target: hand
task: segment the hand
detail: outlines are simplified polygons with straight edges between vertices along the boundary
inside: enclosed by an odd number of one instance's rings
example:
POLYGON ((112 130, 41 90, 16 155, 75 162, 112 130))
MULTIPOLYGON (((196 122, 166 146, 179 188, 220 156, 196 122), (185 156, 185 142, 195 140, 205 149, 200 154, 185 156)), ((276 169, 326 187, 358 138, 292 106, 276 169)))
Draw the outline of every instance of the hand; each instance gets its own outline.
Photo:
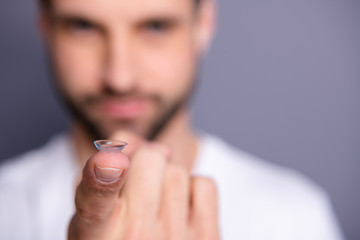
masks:
POLYGON ((136 141, 139 147, 128 150, 127 154, 131 156, 131 162, 125 154, 120 152, 114 153, 98 152, 90 158, 84 168, 82 181, 77 189, 75 198, 76 212, 71 221, 68 235, 69 239, 104 240, 181 240, 215 240, 219 239, 218 225, 216 188, 211 180, 203 178, 192 178, 182 166, 169 161, 169 154, 165 147, 159 144, 136 141))

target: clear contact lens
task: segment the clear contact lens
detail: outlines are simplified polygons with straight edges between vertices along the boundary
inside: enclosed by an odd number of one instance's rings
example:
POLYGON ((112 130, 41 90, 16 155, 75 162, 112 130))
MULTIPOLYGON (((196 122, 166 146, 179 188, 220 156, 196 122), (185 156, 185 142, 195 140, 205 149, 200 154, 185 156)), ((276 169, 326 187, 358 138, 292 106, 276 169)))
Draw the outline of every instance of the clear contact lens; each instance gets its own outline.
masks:
POLYGON ((110 140, 98 140, 94 141, 94 144, 98 150, 103 151, 110 152, 114 152, 123 150, 128 144, 128 143, 122 141, 110 140))

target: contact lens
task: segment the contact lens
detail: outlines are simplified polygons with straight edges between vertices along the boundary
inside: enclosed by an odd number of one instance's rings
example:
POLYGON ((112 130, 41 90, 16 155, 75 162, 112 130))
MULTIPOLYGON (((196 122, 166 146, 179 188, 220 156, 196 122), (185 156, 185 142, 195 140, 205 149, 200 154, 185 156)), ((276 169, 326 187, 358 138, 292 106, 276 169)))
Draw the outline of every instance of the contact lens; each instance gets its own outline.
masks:
POLYGON ((106 152, 114 152, 121 151, 129 144, 127 143, 122 141, 110 140, 97 140, 93 142, 95 143, 94 144, 98 150, 106 152))

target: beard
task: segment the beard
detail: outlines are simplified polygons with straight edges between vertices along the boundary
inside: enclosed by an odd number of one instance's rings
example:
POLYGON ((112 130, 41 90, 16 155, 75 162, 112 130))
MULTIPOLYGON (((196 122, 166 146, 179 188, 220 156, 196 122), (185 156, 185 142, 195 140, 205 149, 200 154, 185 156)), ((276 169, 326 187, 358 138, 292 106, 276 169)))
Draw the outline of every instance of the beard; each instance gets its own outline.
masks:
POLYGON ((113 132, 124 129, 133 131, 150 141, 156 139, 158 135, 162 132, 171 121, 181 110, 185 108, 190 97, 189 98, 191 90, 170 104, 166 104, 166 101, 157 96, 142 96, 136 93, 119 94, 113 92, 107 91, 97 96, 90 96, 84 97, 83 101, 79 102, 79 103, 74 100, 63 91, 60 91, 61 97, 72 117, 85 128, 86 132, 94 139, 107 139, 113 132), (93 106, 106 99, 112 98, 121 99, 127 97, 144 98, 156 105, 156 117, 143 124, 143 130, 136 129, 136 120, 127 119, 119 120, 113 120, 109 123, 99 118, 93 118, 90 113, 93 106), (104 130, 107 128, 103 125, 111 125, 110 130, 104 130))
POLYGON ((194 79, 184 92, 178 98, 170 100, 164 99, 158 95, 146 95, 135 91, 123 93, 114 92, 113 90, 105 87, 99 95, 89 95, 80 100, 73 99, 61 86, 61 81, 51 65, 51 72, 57 81, 58 85, 56 89, 57 94, 60 98, 73 119, 83 127, 88 134, 93 140, 100 139, 107 139, 113 132, 120 130, 134 130, 135 120, 124 120, 112 121, 112 126, 110 130, 105 130, 107 124, 104 119, 92 117, 91 111, 93 106, 105 99, 114 98, 118 99, 129 98, 143 98, 155 104, 156 110, 155 117, 142 123, 143 127, 142 131, 135 132, 150 141, 156 139, 176 115, 187 106, 192 96, 198 81, 196 73, 194 79))

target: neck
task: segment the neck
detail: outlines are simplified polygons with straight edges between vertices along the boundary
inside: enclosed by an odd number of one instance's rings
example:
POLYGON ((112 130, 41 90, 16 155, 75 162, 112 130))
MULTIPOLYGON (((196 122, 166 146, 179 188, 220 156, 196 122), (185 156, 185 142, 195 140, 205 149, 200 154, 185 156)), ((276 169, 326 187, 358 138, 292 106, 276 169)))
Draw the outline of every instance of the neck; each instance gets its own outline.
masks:
MULTIPOLYGON (((171 160, 178 163, 182 165, 189 171, 191 171, 197 152, 197 138, 191 128, 189 115, 186 110, 180 110, 172 119, 167 125, 161 132, 158 136, 155 141, 163 144, 170 148, 171 154, 171 160)), ((83 167, 89 157, 95 153, 96 151, 92 144, 91 138, 85 129, 80 125, 75 123, 72 131, 75 144, 75 148, 78 162, 83 167)))

